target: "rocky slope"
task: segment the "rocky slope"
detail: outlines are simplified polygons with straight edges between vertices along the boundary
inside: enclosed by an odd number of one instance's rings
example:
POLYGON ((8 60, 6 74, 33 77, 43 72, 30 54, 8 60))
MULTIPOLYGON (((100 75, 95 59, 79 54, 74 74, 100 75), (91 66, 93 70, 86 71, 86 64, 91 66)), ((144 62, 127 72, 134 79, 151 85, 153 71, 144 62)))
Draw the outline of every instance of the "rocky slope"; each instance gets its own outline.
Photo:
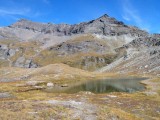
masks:
POLYGON ((154 74, 158 76, 160 75, 160 36, 155 34, 156 35, 152 35, 145 37, 141 37, 136 39, 125 45, 124 46, 117 49, 118 51, 121 50, 126 51, 126 54, 122 57, 111 64, 107 66, 100 69, 99 71, 103 72, 106 71, 116 71, 121 73, 125 73, 129 72, 136 73, 150 74, 154 74))

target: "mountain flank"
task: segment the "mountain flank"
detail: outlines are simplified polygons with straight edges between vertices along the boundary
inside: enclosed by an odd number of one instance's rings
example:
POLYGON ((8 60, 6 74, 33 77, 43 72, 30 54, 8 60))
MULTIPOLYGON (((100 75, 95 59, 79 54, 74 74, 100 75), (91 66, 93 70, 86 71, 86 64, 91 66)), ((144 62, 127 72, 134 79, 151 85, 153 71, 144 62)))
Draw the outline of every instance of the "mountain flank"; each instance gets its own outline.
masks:
POLYGON ((5 67, 9 66, 12 67, 33 68, 42 67, 50 64, 61 63, 66 64, 70 66, 90 71, 99 71, 103 72, 107 71, 128 72, 133 72, 138 71, 158 74, 159 70, 159 48, 160 40, 159 42, 160 34, 151 34, 134 26, 127 25, 122 22, 115 19, 105 14, 97 19, 72 25, 66 24, 61 24, 43 23, 33 22, 28 20, 22 19, 13 24, 9 26, 0 28, 0 66, 5 67), (147 68, 144 66, 148 66, 147 68))

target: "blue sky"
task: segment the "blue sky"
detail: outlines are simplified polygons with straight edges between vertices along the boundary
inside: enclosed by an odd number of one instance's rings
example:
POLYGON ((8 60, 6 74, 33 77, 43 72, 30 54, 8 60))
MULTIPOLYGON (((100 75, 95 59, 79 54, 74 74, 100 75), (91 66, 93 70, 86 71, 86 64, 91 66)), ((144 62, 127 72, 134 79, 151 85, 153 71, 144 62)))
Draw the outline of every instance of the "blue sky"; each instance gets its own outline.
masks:
POLYGON ((23 18, 38 22, 64 23, 73 24, 91 20, 99 17, 103 15, 103 14, 107 14, 112 17, 114 17, 119 20, 122 21, 127 24, 130 25, 138 26, 139 28, 144 29, 150 32, 151 33, 160 33, 160 1, 158 0, 0 0, 0 26, 6 26, 11 24, 22 18, 23 18))

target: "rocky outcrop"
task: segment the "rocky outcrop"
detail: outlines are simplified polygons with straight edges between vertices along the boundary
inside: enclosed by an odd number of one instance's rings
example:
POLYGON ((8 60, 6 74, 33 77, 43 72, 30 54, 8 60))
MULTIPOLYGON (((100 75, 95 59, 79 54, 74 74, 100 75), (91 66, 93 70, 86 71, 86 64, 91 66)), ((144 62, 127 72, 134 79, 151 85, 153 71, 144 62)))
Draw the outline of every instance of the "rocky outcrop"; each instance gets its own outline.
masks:
POLYGON ((6 59, 6 58, 14 56, 16 52, 16 50, 12 49, 10 49, 7 45, 1 44, 0 47, 0 59, 6 59))
POLYGON ((145 37, 141 37, 133 40, 133 41, 126 45, 125 46, 126 48, 131 47, 141 47, 139 46, 147 47, 160 46, 160 36, 156 35, 152 35, 145 37))
POLYGON ((26 50, 30 48, 28 47, 29 48, 24 48, 20 46, 16 47, 18 46, 13 43, 7 43, 9 44, 2 43, 4 44, 0 44, 0 66, 6 67, 8 66, 13 67, 11 66, 18 67, 30 68, 34 68, 38 67, 38 65, 34 63, 33 64, 32 57, 33 56, 25 57, 24 56, 25 52, 29 52, 26 50))
POLYGON ((14 96, 7 92, 3 92, 5 93, 0 93, 0 98, 10 98, 14 97, 14 96))
POLYGON ((159 75, 160 73, 160 46, 160 37, 158 34, 154 34, 147 37, 144 37, 138 38, 123 46, 115 50, 118 51, 125 51, 126 53, 119 59, 118 59, 109 65, 98 70, 98 71, 102 72, 107 71, 114 71, 122 73, 126 73, 130 72, 134 73, 149 74, 159 75))
POLYGON ((106 54, 109 50, 110 52, 110 48, 106 45, 108 44, 101 43, 101 42, 97 40, 98 41, 94 40, 82 40, 84 41, 80 41, 76 42, 78 41, 70 42, 64 42, 55 46, 49 48, 49 50, 56 51, 58 52, 58 55, 69 55, 77 53, 87 53, 95 51, 93 52, 100 54, 106 54))
POLYGON ((34 62, 30 59, 25 59, 25 57, 21 56, 23 57, 19 57, 16 61, 17 62, 13 63, 13 66, 17 67, 30 68, 36 68, 39 66, 37 64, 33 63, 34 62))

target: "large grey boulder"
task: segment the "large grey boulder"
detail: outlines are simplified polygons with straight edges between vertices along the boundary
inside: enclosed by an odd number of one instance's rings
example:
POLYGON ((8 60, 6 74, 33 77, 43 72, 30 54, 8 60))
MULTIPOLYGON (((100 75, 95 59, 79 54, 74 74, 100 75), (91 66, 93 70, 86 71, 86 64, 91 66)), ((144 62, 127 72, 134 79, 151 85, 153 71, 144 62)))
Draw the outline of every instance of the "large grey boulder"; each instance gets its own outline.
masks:
POLYGON ((30 59, 26 59, 26 58, 22 56, 20 57, 19 57, 13 65, 13 66, 18 67, 31 68, 36 68, 39 66, 37 64, 33 63, 34 62, 30 59))
POLYGON ((7 92, 3 92, 3 94, 2 91, 0 94, 0 98, 10 98, 14 96, 12 95, 11 94, 7 92))

